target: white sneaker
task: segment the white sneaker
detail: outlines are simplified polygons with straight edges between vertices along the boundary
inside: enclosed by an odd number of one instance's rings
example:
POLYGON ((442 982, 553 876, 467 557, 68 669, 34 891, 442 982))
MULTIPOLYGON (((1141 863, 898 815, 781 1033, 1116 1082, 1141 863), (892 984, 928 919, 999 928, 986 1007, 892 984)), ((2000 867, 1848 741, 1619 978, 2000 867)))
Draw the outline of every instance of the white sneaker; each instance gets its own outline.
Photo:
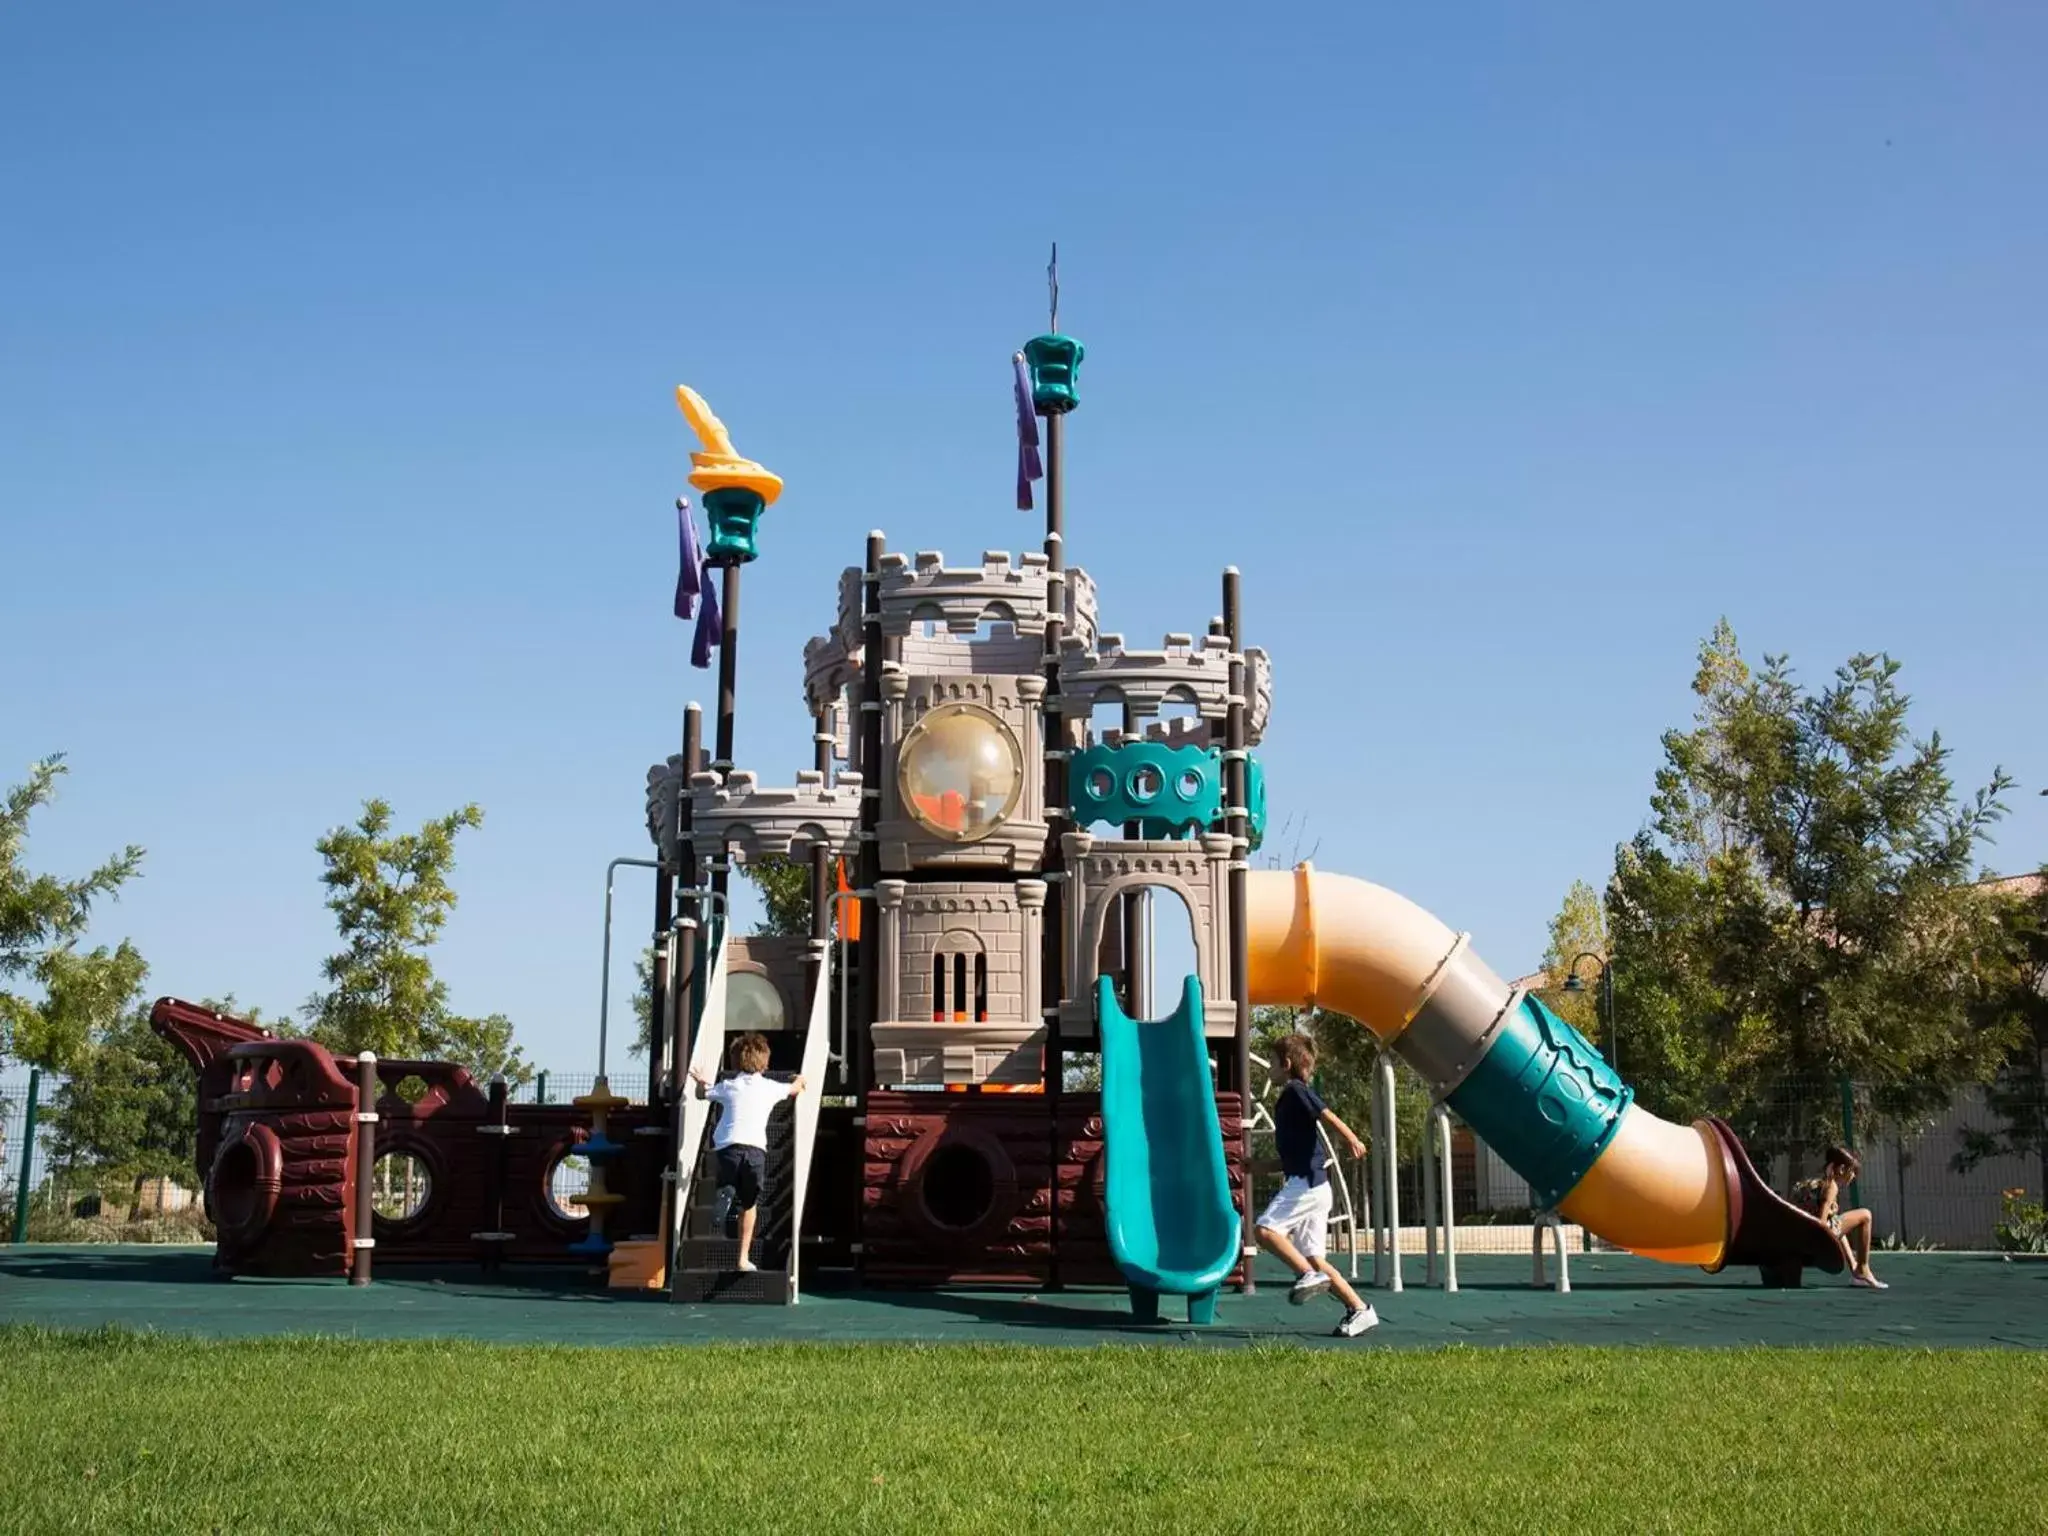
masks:
POLYGON ((757 1271, 757 1266, 745 1258, 740 1258, 735 1265, 736 1271, 740 1273, 753 1273, 757 1271))
POLYGON ((1330 1283, 1328 1276, 1318 1271, 1311 1271, 1298 1278, 1290 1290, 1288 1297, 1291 1304, 1298 1306, 1328 1290, 1330 1283))
POLYGON ((1856 1287, 1883 1290, 1889 1288, 1887 1283, 1877 1279, 1874 1276, 1851 1274, 1851 1284, 1856 1287))
POLYGON ((1380 1320, 1370 1303, 1355 1309, 1349 1309, 1334 1330, 1335 1337, 1355 1337, 1377 1326, 1380 1320))

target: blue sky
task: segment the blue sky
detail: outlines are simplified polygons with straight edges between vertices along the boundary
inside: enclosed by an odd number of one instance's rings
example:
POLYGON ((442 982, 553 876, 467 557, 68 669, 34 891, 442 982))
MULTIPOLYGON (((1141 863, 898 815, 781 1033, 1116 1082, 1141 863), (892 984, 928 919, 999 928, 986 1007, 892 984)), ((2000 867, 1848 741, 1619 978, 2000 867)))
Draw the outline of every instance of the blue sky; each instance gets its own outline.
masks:
POLYGON ((2048 15, 2033 6, 1427 6, 465 5, 14 6, 0 27, 0 561, 0 779, 61 748, 75 770, 31 846, 38 867, 72 870, 130 839, 149 847, 146 875, 97 928, 143 946, 156 990, 296 1006, 332 941, 312 842, 375 793, 413 823, 473 798, 489 819, 461 848, 461 902, 437 958, 463 1010, 508 1012, 541 1062, 586 1071, 594 1050, 603 863, 644 849, 641 776, 708 688, 669 609, 675 496, 693 444, 670 391, 687 380, 788 484, 746 578, 739 759, 778 783, 809 761, 799 659, 872 526, 900 550, 1036 547, 1038 519, 1013 511, 1008 355, 1043 325, 1045 245, 1061 241, 1064 325, 1090 348, 1071 438, 1070 556, 1102 583, 1105 623, 1137 643, 1207 622, 1225 563, 1244 568, 1248 635, 1276 656, 1277 714, 1265 748, 1277 812, 1305 818, 1319 865, 1389 883, 1443 914, 1507 972, 1535 963, 1557 898, 1642 823, 1661 730, 1685 720, 1694 647, 1724 613, 1752 651, 1788 650, 1814 680, 1853 650, 1888 649, 1967 785, 2003 762, 2025 785, 1990 861, 2008 871, 2048 858, 2043 428, 2048 256, 2048 15))

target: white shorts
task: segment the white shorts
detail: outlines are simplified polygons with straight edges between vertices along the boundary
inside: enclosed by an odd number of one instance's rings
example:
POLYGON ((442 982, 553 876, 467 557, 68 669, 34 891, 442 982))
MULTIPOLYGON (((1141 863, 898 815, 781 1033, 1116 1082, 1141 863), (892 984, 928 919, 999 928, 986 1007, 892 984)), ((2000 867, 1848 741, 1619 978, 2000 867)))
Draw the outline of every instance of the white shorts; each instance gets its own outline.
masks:
POLYGON ((1328 1220, 1332 1205, 1332 1189, 1328 1182, 1311 1187, 1303 1178, 1289 1177, 1257 1219, 1258 1227, 1276 1230, 1286 1237, 1304 1258, 1315 1260, 1325 1256, 1328 1220))

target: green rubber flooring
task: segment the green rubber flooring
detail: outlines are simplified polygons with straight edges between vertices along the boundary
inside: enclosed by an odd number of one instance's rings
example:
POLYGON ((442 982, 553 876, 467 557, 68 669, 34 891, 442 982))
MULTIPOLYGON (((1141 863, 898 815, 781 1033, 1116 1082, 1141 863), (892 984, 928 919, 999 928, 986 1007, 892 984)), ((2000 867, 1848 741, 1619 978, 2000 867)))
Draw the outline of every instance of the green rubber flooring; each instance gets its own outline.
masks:
MULTIPOLYGON (((674 1305, 659 1297, 606 1293, 575 1270, 523 1270, 488 1280, 472 1269, 394 1269, 365 1289, 334 1281, 219 1280, 211 1274, 209 1249, 117 1246, 67 1247, 0 1248, 0 1321, 79 1330, 107 1325, 221 1337, 287 1334, 613 1346, 724 1340, 800 1340, 1091 1345, 1118 1342, 1227 1347, 1259 1343, 1339 1344, 1327 1336, 1340 1310, 1328 1298, 1293 1308, 1277 1265, 1255 1296, 1223 1295, 1213 1328, 1191 1329, 1178 1299, 1167 1299, 1163 1324, 1136 1325, 1121 1292, 818 1292, 793 1307, 674 1305)), ((1973 1254, 1885 1254, 1878 1270, 1892 1288, 1875 1294, 1822 1275, 1796 1291, 1764 1291, 1751 1271, 1712 1276, 1620 1255, 1573 1255, 1570 1294, 1533 1289, 1528 1257, 1461 1257, 1457 1294, 1422 1287, 1423 1262, 1411 1259, 1406 1291, 1364 1290, 1384 1318, 1379 1330, 1344 1348, 1553 1343, 1703 1346, 1822 1345, 2048 1348, 2048 1261, 1973 1254)))

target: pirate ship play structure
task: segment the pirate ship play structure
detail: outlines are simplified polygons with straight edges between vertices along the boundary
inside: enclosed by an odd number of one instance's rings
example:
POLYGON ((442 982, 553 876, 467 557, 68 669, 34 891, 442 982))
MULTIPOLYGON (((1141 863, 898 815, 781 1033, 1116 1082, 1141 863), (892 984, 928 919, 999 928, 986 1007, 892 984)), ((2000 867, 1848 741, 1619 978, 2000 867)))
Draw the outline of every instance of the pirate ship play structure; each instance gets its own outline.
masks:
POLYGON ((199 1168, 227 1273, 331 1276, 406 1261, 588 1261, 618 1285, 664 1288, 677 1299, 786 1300, 829 1273, 863 1285, 1127 1285, 1141 1316, 1180 1294, 1197 1322, 1212 1317, 1219 1288, 1249 1284, 1248 1101, 1252 1005, 1314 1003, 1354 1019, 1418 1070, 1444 1104, 1528 1181, 1538 1201, 1624 1248, 1679 1264, 1758 1264, 1770 1283, 1796 1283, 1802 1266, 1841 1269, 1840 1242, 1767 1189, 1725 1124, 1670 1125, 1642 1110, 1596 1050, 1538 1000, 1500 980, 1461 936, 1389 890, 1317 871, 1250 869, 1264 816, 1257 748, 1271 708, 1270 664, 1242 635, 1238 573, 1222 573, 1222 617, 1141 650, 1100 629, 1094 582, 1065 563, 1063 437, 1084 356, 1055 326, 1014 357, 1021 509, 1042 477, 1047 527, 1042 551, 949 566, 939 553, 891 554, 879 533, 840 581, 835 623, 803 651, 816 757, 790 788, 766 787, 732 758, 739 581, 781 480, 740 454, 699 396, 677 392, 703 447, 692 458, 710 535, 700 554, 686 502, 677 614, 696 617, 695 661, 720 651, 714 743, 707 758, 692 704, 681 750, 647 774, 652 859, 616 859, 607 877, 606 976, 610 972, 611 874, 624 864, 653 870, 656 949, 648 1100, 628 1103, 608 1089, 604 1000, 595 1092, 566 1104, 518 1104, 449 1063, 340 1057, 168 998, 152 1017, 200 1073, 199 1168), (801 1071, 808 1087, 775 1119, 752 1274, 708 1215, 709 1105, 684 1090, 691 1070, 715 1075, 731 1031, 768 1032, 776 1071, 801 1071), (732 867, 772 855, 808 865, 813 918, 810 940, 735 937, 725 907, 732 867), (1152 1022, 1150 898, 1163 888, 1191 915, 1194 965, 1171 1012, 1152 1022), (418 1197, 393 1212, 374 1208, 377 1169, 394 1157, 419 1170, 418 1197), (550 1192, 558 1166, 587 1158, 591 1185, 573 1205, 550 1192), (1070 1057, 1099 1057, 1101 1089, 1069 1087, 1070 1057))

